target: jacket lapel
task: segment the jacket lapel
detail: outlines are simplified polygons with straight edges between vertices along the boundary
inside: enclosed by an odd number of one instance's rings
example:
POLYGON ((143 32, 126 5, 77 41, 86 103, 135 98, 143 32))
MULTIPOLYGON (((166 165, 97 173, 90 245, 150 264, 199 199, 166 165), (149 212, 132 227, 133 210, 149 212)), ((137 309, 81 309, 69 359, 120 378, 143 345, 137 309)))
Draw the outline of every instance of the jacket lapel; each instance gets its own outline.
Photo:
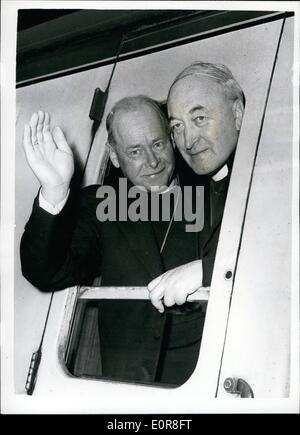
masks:
POLYGON ((129 247, 149 273, 152 279, 153 279, 163 273, 163 267, 159 250, 154 234, 151 223, 149 221, 145 222, 132 222, 129 220, 124 222, 118 221, 118 229, 122 232, 128 243, 129 247))

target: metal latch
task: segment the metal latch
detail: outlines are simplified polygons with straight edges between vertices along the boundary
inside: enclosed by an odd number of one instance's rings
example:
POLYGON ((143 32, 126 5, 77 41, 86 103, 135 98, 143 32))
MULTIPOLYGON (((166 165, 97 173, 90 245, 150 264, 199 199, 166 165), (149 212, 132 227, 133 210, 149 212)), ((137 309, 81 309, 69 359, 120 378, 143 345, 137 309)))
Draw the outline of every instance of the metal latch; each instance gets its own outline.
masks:
POLYGON ((32 395, 32 394, 34 390, 37 377, 37 374, 42 354, 41 350, 39 348, 39 350, 33 353, 31 360, 28 374, 25 387, 26 391, 28 395, 32 395))
POLYGON ((240 398, 254 398, 254 394, 252 389, 248 383, 244 380, 240 378, 232 378, 228 377, 230 378, 226 378, 223 385, 226 392, 233 394, 236 394, 240 396, 240 398))

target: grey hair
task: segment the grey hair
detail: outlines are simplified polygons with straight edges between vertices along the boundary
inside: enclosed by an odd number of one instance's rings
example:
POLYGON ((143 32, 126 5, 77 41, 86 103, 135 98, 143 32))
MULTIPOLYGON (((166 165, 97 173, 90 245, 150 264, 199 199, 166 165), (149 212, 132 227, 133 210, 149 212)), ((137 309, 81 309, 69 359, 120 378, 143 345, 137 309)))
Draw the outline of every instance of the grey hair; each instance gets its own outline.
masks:
POLYGON ((170 88, 168 97, 169 97, 172 87, 180 80, 186 77, 191 76, 205 76, 213 79, 222 86, 228 98, 234 100, 238 99, 242 101, 242 102, 245 107, 245 96, 243 91, 239 84, 227 66, 222 64, 216 64, 205 62, 198 61, 185 68, 181 73, 177 75, 170 88))
POLYGON ((153 108, 158 114, 167 130, 169 133, 169 126, 166 113, 166 109, 163 103, 161 103, 147 96, 143 95, 137 95, 139 96, 126 97, 118 101, 113 107, 107 116, 106 121, 106 128, 108 135, 108 144, 114 147, 116 143, 113 131, 113 122, 115 118, 117 113, 122 111, 129 112, 139 111, 143 105, 145 108, 145 106, 153 108))

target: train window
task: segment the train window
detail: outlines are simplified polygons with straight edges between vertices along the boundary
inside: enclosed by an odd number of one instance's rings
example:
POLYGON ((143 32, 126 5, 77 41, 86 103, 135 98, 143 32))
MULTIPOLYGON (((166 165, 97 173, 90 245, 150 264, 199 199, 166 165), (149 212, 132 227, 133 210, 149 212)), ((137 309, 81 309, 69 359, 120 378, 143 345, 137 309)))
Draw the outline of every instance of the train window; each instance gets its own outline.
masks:
POLYGON ((65 363, 68 370, 73 376, 94 379, 104 379, 170 387, 175 387, 184 383, 194 371, 199 353, 208 297, 208 291, 199 291, 185 307, 190 314, 183 316, 184 312, 177 310, 177 316, 172 315, 172 309, 163 315, 158 315, 148 299, 148 292, 146 288, 114 287, 83 287, 78 289, 78 298, 66 346, 65 363), (190 332, 190 336, 187 341, 187 325, 190 332), (127 326, 128 319, 132 321, 129 329, 127 326))

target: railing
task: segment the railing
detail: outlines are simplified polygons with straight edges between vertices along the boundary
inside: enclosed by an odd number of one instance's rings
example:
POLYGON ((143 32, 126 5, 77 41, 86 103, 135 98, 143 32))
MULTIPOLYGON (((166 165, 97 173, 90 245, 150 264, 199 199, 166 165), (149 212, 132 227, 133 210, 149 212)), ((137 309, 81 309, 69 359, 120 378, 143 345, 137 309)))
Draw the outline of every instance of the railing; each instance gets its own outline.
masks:
MULTIPOLYGON (((78 298, 82 300, 89 299, 132 299, 145 300, 149 299, 149 292, 147 287, 85 287, 80 287, 78 298)), ((210 287, 202 288, 199 289, 188 297, 188 301, 207 301, 209 298, 210 287)))

